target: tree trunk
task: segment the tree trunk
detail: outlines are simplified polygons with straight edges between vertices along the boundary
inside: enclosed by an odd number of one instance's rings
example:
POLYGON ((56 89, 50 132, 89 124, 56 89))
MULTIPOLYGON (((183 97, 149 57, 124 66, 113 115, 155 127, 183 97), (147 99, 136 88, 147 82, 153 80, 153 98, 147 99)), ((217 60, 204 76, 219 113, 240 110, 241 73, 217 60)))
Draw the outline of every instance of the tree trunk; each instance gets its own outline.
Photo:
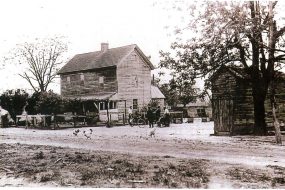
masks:
POLYGON ((280 124, 276 115, 276 101, 275 97, 277 85, 276 87, 276 80, 275 82, 276 78, 274 76, 273 79, 271 83, 271 89, 270 87, 271 92, 270 95, 270 99, 272 110, 273 123, 275 131, 275 136, 277 145, 278 144, 282 144, 282 137, 280 128, 280 124))
POLYGON ((278 144, 282 144, 282 139, 280 127, 280 124, 276 116, 275 102, 273 102, 271 103, 272 107, 272 112, 274 124, 275 132, 276 143, 278 144))
POLYGON ((273 16, 274 18, 273 9, 273 1, 270 1, 269 4, 269 38, 268 45, 269 49, 268 64, 268 69, 270 74, 271 84, 271 102, 272 110, 273 122, 275 130, 276 143, 278 144, 282 144, 282 139, 280 127, 280 124, 276 115, 276 101, 275 97, 276 91, 276 81, 274 63, 274 56, 276 44, 277 40, 275 35, 274 35, 276 32, 276 24, 274 21, 273 16))
POLYGON ((262 97, 258 97, 258 94, 256 98, 256 96, 253 97, 254 103, 254 134, 257 135, 266 135, 267 133, 265 118, 265 107, 264 105, 265 101, 262 97))
POLYGON ((265 100, 267 92, 265 82, 264 82, 257 76, 255 76, 255 80, 252 81, 253 98, 254 108, 254 131, 253 131, 255 135, 266 135, 267 133, 267 131, 265 119, 265 100))

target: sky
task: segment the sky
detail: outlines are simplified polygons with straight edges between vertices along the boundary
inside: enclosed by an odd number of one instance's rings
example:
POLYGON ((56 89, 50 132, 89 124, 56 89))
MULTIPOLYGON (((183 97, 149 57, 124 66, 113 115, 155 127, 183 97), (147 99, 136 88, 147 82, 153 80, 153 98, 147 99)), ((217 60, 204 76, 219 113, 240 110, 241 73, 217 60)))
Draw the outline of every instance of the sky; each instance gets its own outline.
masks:
MULTIPOLYGON (((159 50, 168 50, 174 38, 166 26, 178 24, 179 19, 171 17, 167 11, 155 0, 4 0, 0 2, 0 21, 1 25, 0 36, 0 59, 3 64, 4 57, 8 56, 11 51, 18 44, 31 41, 36 38, 43 38, 56 36, 65 36, 69 44, 69 48, 66 54, 66 60, 72 58, 75 54, 96 51, 100 50, 101 41, 109 43, 109 48, 117 47, 136 43, 147 56, 151 56, 152 63, 157 66, 160 60, 159 55, 159 50)), ((17 75, 23 70, 18 65, 10 64, 5 64, 1 66, 0 75, 1 82, 0 91, 8 89, 22 88, 29 89, 28 83, 17 75)), ((60 92, 59 79, 52 85, 52 89, 56 92, 60 92)), ((156 74, 157 70, 153 72, 156 74)))

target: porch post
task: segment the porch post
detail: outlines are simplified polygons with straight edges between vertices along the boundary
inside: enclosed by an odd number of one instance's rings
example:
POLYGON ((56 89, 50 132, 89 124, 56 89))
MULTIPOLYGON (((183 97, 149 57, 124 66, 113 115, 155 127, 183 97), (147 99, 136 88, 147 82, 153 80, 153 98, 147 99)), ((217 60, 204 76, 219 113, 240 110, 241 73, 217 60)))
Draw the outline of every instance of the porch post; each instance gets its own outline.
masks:
POLYGON ((107 105, 107 127, 110 127, 110 123, 109 114, 109 100, 106 101, 107 105))

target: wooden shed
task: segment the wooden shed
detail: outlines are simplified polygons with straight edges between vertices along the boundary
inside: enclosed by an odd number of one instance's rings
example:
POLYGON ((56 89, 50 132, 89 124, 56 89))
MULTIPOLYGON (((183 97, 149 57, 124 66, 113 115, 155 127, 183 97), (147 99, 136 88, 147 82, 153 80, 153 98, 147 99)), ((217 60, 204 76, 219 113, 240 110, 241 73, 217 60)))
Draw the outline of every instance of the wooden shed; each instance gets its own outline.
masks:
MULTIPOLYGON (((249 76, 244 71, 242 68, 233 67, 234 68, 223 66, 216 71, 210 79, 212 84, 212 103, 214 126, 214 135, 237 135, 252 134, 254 125, 254 110, 252 92, 249 76)), ((276 89, 276 99, 278 107, 277 111, 277 115, 281 123, 281 126, 284 126, 285 118, 285 81, 283 76, 278 79, 278 89, 276 89)), ((266 117, 266 121, 268 129, 272 130, 273 126, 273 122, 271 108, 269 99, 268 97, 265 103, 266 117)))

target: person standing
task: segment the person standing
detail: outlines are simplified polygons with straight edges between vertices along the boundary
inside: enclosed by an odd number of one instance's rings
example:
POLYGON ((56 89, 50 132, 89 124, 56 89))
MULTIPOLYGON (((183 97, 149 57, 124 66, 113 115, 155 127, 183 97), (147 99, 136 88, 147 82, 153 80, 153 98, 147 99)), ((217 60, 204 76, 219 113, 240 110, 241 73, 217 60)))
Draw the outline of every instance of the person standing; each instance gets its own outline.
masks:
POLYGON ((133 110, 131 105, 128 110, 128 121, 131 126, 131 120, 133 116, 133 110))
POLYGON ((128 112, 129 120, 131 118, 133 113, 132 106, 130 106, 128 110, 128 112))
POLYGON ((164 111, 164 124, 165 126, 169 126, 170 122, 170 115, 169 111, 165 106, 164 111))
POLYGON ((149 128, 153 128, 154 125, 153 124, 155 117, 155 116, 151 108, 152 107, 148 107, 147 114, 146 112, 146 117, 148 121, 149 124, 149 128))
POLYGON ((160 106, 158 106, 155 113, 156 117, 155 121, 156 120, 157 123, 159 121, 161 114, 160 106))

